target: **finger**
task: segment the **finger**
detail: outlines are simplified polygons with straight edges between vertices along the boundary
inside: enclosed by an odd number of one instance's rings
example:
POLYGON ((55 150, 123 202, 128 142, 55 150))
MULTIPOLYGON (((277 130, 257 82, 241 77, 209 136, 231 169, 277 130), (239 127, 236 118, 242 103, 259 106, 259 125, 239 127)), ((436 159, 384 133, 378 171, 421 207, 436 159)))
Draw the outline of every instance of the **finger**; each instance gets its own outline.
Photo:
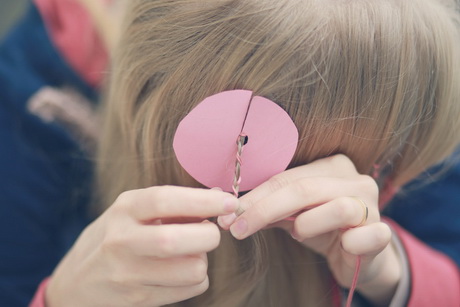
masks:
POLYGON ((149 221, 160 218, 169 217, 200 217, 205 218, 228 214, 234 212, 238 206, 238 200, 231 194, 216 190, 211 190, 181 187, 171 186, 161 186, 126 192, 120 195, 116 202, 117 205, 123 208, 127 208, 128 212, 135 218, 140 221, 149 221))
POLYGON ((149 286, 178 287, 192 286, 201 284, 207 277, 208 264, 206 254, 200 254, 202 255, 180 257, 164 259, 149 259, 138 263, 137 268, 132 271, 136 273, 140 276, 140 280, 143 285, 149 286))
POLYGON ((111 276, 117 283, 126 285, 133 284, 140 284, 145 286, 174 287, 181 287, 199 285, 204 281, 207 275, 208 261, 205 253, 197 255, 163 259, 149 257, 137 258, 136 261, 125 261, 123 265, 116 266, 112 271, 111 276))
MULTIPOLYGON (((354 227, 364 222, 369 223, 376 219, 373 217, 380 214, 373 214, 375 210, 371 210, 369 215, 365 206, 357 199, 354 197, 340 197, 329 202, 300 214, 294 221, 294 227, 291 234, 295 238, 300 241, 318 236, 325 233, 340 229, 344 229, 354 227)), ((377 206, 372 206, 371 209, 374 209, 377 206)))
POLYGON ((229 229, 231 225, 237 218, 237 217, 236 213, 234 213, 227 215, 218 217, 217 222, 222 229, 227 230, 229 229))
POLYGON ((357 180, 352 180, 348 178, 303 178, 283 188, 278 190, 255 203, 240 216, 230 228, 233 235, 239 239, 245 238, 268 225, 293 215, 301 210, 308 209, 325 203, 345 195, 362 195, 363 191, 373 196, 361 197, 366 203, 376 202, 377 192, 374 194, 364 188, 362 184, 357 184, 357 180))
POLYGON ((293 168, 279 174, 271 178, 241 198, 241 206, 245 209, 267 196, 280 189, 284 188, 302 178, 321 177, 346 177, 356 175, 358 174, 355 167, 349 158, 344 155, 340 154, 317 160, 308 164, 293 168))
POLYGON ((341 241, 343 249, 347 252, 354 255, 363 255, 372 257, 380 253, 390 242, 392 234, 389 226, 382 222, 378 222, 361 227, 349 229, 343 233, 341 241))
POLYGON ((218 228, 215 224, 206 221, 198 224, 172 224, 156 226, 148 226, 138 227, 122 239, 121 245, 130 249, 136 256, 153 256, 161 258, 165 258, 197 254, 212 251, 220 244, 220 232, 218 228))
POLYGON ((209 279, 207 275, 204 281, 198 285, 193 286, 177 287, 147 287, 147 290, 150 291, 151 295, 152 306, 161 306, 169 304, 175 303, 189 299, 197 296, 204 293, 209 287, 209 279))

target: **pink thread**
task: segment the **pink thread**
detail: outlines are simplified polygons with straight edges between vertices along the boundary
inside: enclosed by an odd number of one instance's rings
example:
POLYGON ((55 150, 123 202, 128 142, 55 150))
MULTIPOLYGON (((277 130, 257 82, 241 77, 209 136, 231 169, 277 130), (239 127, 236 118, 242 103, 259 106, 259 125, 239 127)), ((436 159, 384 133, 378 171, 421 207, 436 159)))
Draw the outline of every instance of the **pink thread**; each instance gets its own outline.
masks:
POLYGON ((242 179, 241 176, 242 154, 244 145, 245 145, 245 141, 247 136, 243 133, 242 133, 238 136, 237 143, 237 148, 235 166, 235 174, 232 188, 234 193, 235 197, 239 197, 239 187, 242 179))
POLYGON ((375 179, 379 178, 380 174, 380 170, 381 166, 378 164, 374 164, 373 166, 373 170, 372 177, 375 179))
POLYGON ((382 210, 399 191, 399 187, 398 187, 394 185, 392 179, 388 178, 386 179, 383 189, 379 196, 379 209, 382 210))
POLYGON ((359 276, 361 264, 361 256, 357 256, 356 259, 355 271, 354 274, 351 286, 349 290, 348 296, 347 299, 346 307, 351 307, 351 305, 353 297, 357 284, 359 276))
MULTIPOLYGON (((351 305, 354 293, 356 289, 357 283, 358 282, 361 265, 361 256, 356 256, 356 260, 355 269, 351 286, 349 290, 347 300, 346 307, 351 307, 351 305)), ((291 216, 284 219, 285 220, 294 222, 297 217, 300 213, 291 216)), ((318 206, 313 206, 316 207, 318 206)))
POLYGON ((332 293, 332 306, 337 307, 342 307, 342 301, 341 297, 342 297, 340 288, 333 276, 331 274, 330 283, 331 285, 332 283, 331 295, 332 293))
POLYGON ((235 197, 239 197, 239 186, 241 182, 241 175, 235 182, 234 186, 232 187, 235 197))
MULTIPOLYGON (((237 149, 235 167, 235 174, 233 183, 232 187, 235 197, 239 198, 239 190, 240 184, 242 180, 241 174, 242 156, 243 148, 247 140, 247 136, 243 133, 241 133, 238 138, 237 141, 237 149)), ((240 206, 239 206, 235 213, 238 217, 239 216, 244 213, 244 209, 240 206)))

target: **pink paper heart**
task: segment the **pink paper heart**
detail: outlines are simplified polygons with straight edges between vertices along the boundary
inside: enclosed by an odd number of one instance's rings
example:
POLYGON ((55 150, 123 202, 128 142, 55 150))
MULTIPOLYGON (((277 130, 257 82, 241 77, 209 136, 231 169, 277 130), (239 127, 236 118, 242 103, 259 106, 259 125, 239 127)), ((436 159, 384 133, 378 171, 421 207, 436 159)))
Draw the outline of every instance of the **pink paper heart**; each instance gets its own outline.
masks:
POLYGON ((242 133, 248 136, 248 141, 244 148, 242 156, 240 191, 249 191, 275 175, 285 170, 290 162, 296 150, 298 141, 298 132, 296 127, 289 116, 280 106, 268 99, 258 96, 253 97, 251 91, 245 90, 233 90, 219 93, 205 99, 199 104, 180 122, 175 135, 173 146, 177 157, 182 166, 195 180, 208 187, 219 187, 228 192, 232 191, 232 185, 235 172, 235 164, 237 148, 237 138, 242 133))

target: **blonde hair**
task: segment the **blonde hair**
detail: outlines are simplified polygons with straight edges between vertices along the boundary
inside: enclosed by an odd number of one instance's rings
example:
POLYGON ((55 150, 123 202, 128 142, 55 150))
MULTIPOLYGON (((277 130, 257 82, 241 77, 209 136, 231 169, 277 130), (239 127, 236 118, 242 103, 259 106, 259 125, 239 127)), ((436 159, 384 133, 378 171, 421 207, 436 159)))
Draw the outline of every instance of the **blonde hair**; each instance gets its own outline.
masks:
MULTIPOLYGON (((249 89, 276 102, 289 113, 299 130, 300 142, 290 168, 336 153, 343 153, 350 157, 361 174, 370 174, 377 163, 382 169, 378 182, 389 180, 399 186, 409 181, 432 165, 450 156, 460 140, 460 85, 460 51, 457 18, 453 2, 436 0, 399 1, 395 0, 338 0, 334 1, 302 0, 132 0, 118 48, 115 52, 109 91, 104 111, 105 121, 98 159, 98 183, 101 207, 110 205, 119 193, 126 190, 164 184, 199 186, 179 166, 172 148, 173 135, 180 121, 194 106, 208 96, 229 89, 249 89)), ((226 236, 210 262, 211 289, 203 295, 189 302, 201 306, 250 306, 256 304, 263 306, 297 306, 309 303, 314 306, 330 306, 330 277, 324 261, 277 231, 268 231, 262 235, 237 243, 226 236)))

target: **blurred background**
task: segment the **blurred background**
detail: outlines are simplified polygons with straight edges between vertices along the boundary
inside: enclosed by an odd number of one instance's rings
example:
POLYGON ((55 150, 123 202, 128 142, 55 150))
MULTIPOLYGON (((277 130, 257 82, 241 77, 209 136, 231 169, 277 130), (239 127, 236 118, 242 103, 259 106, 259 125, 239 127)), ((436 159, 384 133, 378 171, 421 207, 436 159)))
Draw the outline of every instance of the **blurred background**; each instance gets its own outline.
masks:
POLYGON ((21 15, 23 14, 28 2, 31 0, 0 0, 0 40, 8 30, 21 15))

